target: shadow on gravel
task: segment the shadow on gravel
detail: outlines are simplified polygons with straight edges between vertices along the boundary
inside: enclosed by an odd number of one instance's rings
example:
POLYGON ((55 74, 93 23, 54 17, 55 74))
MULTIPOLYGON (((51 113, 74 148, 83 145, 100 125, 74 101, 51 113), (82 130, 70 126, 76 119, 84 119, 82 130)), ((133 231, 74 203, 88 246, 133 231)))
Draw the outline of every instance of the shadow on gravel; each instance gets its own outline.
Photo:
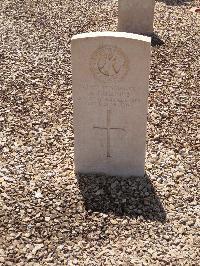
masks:
POLYGON ((164 41, 161 40, 157 34, 153 33, 150 37, 151 37, 151 46, 155 47, 156 46, 160 46, 164 44, 164 41))
POLYGON ((85 203, 85 207, 87 211, 106 213, 112 213, 120 217, 125 216, 132 218, 136 217, 141 216, 146 220, 165 222, 166 218, 166 213, 162 204, 154 189, 153 185, 148 176, 137 178, 108 177, 95 175, 91 176, 81 175, 76 175, 79 185, 79 187, 85 203))
POLYGON ((173 6, 188 5, 188 3, 194 2, 194 0, 157 0, 157 2, 163 2, 167 5, 173 6))

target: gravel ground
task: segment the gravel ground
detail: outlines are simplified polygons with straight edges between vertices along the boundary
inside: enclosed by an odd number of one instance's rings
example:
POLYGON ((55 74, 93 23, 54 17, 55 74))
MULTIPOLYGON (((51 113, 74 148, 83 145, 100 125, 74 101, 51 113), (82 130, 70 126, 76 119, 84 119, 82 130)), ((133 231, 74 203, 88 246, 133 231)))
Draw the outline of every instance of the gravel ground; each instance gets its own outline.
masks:
POLYGON ((95 0, 47 0, 43 1, 31 0, 0 0, 0 156, 0 176, 1 198, 0 229, 1 240, 0 249, 0 265, 35 266, 84 265, 88 266, 111 265, 137 266, 148 265, 199 265, 200 253, 199 215, 200 211, 199 198, 198 153, 200 134, 197 133, 199 104, 198 99, 199 73, 199 38, 200 14, 190 11, 199 1, 157 1, 155 12, 155 42, 152 48, 152 58, 150 84, 146 169, 145 178, 121 178, 75 176, 73 162, 73 116, 71 86, 70 40, 75 33, 110 30, 116 31, 117 19, 117 1, 95 0))

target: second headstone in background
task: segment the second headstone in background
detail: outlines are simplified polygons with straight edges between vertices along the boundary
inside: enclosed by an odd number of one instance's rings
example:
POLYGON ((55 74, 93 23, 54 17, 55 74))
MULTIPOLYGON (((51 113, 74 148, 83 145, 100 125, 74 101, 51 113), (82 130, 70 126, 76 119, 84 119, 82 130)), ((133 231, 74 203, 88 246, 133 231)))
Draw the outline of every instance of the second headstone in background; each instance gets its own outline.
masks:
POLYGON ((155 5, 155 0, 118 0, 118 31, 133 33, 142 34, 152 34, 153 32, 154 9, 155 5))

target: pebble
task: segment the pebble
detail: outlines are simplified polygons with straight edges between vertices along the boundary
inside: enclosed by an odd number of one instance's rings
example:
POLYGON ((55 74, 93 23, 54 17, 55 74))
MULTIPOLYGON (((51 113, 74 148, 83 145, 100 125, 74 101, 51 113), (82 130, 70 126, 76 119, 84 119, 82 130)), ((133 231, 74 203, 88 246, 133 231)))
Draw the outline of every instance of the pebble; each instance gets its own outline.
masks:
POLYGON ((6 260, 2 257, 0 257, 0 263, 4 263, 5 261, 6 260))
POLYGON ((45 221, 48 222, 49 222, 51 218, 49 217, 45 217, 45 221))

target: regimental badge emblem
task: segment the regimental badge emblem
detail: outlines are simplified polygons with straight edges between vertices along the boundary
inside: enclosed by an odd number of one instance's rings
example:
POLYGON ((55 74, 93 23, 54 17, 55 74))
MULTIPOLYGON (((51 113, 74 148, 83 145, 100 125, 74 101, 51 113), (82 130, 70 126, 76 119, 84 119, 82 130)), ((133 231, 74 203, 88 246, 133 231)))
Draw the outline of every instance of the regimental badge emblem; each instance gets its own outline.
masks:
POLYGON ((111 46, 107 45, 109 46, 104 46, 98 49, 92 54, 90 62, 90 67, 93 74, 95 78, 101 81, 106 82, 119 81, 125 78, 126 75, 128 71, 128 59, 124 52, 119 48, 114 46, 111 46))

